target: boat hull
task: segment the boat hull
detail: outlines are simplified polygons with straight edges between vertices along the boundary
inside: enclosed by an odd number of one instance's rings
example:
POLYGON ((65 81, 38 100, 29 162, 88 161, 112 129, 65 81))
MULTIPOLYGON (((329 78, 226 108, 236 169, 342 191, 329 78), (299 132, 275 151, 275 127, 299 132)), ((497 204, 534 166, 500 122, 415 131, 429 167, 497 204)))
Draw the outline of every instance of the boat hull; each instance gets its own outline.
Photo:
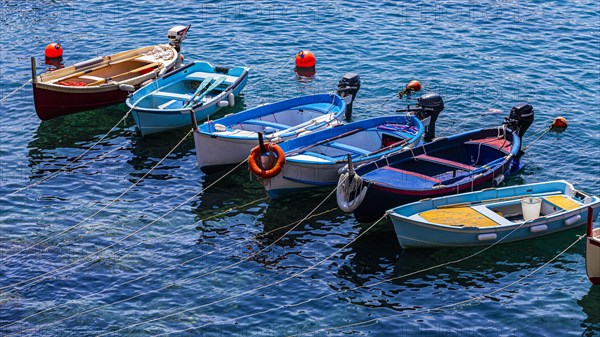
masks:
POLYGON ((422 248, 484 246, 494 243, 506 243, 539 237, 579 227, 586 224, 590 215, 587 208, 592 207, 591 219, 596 219, 600 211, 600 198, 587 196, 581 192, 573 190, 571 185, 563 181, 559 181, 493 189, 453 196, 436 198, 417 202, 395 208, 388 212, 399 242, 402 248, 422 248), (523 215, 509 215, 510 219, 517 216, 517 220, 508 220, 507 214, 521 211, 521 201, 525 196, 541 198, 542 204, 539 217, 532 220, 525 220, 523 215), (580 196, 577 203, 570 201, 572 197, 564 197, 568 194, 580 196), (563 206, 553 198, 563 199, 563 206), (476 217, 466 215, 467 211, 477 215, 476 217), (569 203, 575 206, 560 208, 569 203))
POLYGON ((420 146, 409 152, 395 154, 387 158, 375 161, 356 169, 357 174, 364 180, 363 185, 368 189, 362 201, 353 212, 356 219, 360 222, 371 222, 383 217, 388 209, 417 200, 474 191, 498 185, 505 177, 519 170, 522 166, 517 157, 520 146, 520 138, 513 131, 505 134, 506 140, 499 139, 498 143, 488 142, 486 137, 496 137, 498 133, 497 129, 481 129, 457 135, 420 146), (482 163, 476 166, 472 161, 482 163))
MULTIPOLYGON (((595 228, 597 229, 593 229, 592 236, 587 236, 586 249, 586 268, 587 274, 591 282, 595 285, 600 285, 600 228, 595 228)), ((594 213, 596 216, 598 214, 594 213)))
POLYGON ((85 92, 71 91, 57 91, 42 87, 34 83, 33 85, 34 101, 38 117, 42 120, 47 120, 62 116, 93 109, 105 106, 124 102, 128 95, 126 91, 119 90, 118 86, 112 86, 98 90, 85 92))
POLYGON ((120 89, 120 85, 126 85, 130 88, 139 88, 142 83, 154 79, 160 74, 170 71, 176 64, 179 57, 173 46, 163 45, 138 48, 89 60, 64 68, 44 73, 38 76, 33 76, 32 83, 36 113, 41 120, 46 120, 70 114, 124 102, 128 96, 128 92, 120 89))
MULTIPOLYGON (((240 66, 230 71, 240 71, 239 75, 233 76, 228 73, 218 73, 213 66, 205 62, 195 62, 179 69, 160 79, 141 88, 125 101, 132 111, 132 115, 139 131, 144 136, 190 125, 192 121, 189 111, 194 110, 196 120, 202 120, 218 111, 224 102, 232 107, 234 102, 230 100, 229 95, 237 96, 244 88, 248 79, 247 67, 241 70, 240 66), (185 83, 196 80, 198 84, 206 78, 193 77, 196 73, 213 78, 222 76, 231 79, 227 84, 227 88, 221 90, 205 102, 201 102, 189 107, 182 107, 190 100, 182 99, 181 96, 192 98, 193 89, 186 88, 185 83), (154 103, 155 97, 166 94, 172 96, 176 99, 166 98, 167 104, 179 104, 178 108, 163 107, 154 103), (169 91, 172 86, 177 90, 187 90, 179 93, 169 91)), ((216 88, 209 87, 205 89, 211 91, 216 88)), ((201 95, 205 96, 208 92, 201 95)))
POLYGON ((258 132, 262 132, 266 142, 278 143, 308 133, 338 125, 345 111, 346 105, 341 97, 327 94, 315 94, 317 95, 302 96, 253 108, 200 125, 194 135, 197 161, 200 168, 206 173, 212 172, 221 167, 239 163, 247 159, 252 148, 258 145, 258 132), (268 132, 269 127, 273 130, 268 132), (217 127, 222 131, 217 131, 217 127))
MULTIPOLYGON (((464 247, 481 246, 489 245, 497 241, 504 243, 514 242, 548 235, 571 229, 585 225, 587 218, 587 211, 585 208, 577 212, 573 212, 550 221, 542 219, 530 223, 515 230, 519 225, 498 229, 483 230, 470 227, 465 227, 458 229, 440 229, 436 227, 414 222, 396 220, 395 218, 391 217, 398 241, 403 249, 416 248, 464 247), (566 225, 565 221, 578 215, 582 216, 580 220, 571 225, 566 225), (531 227, 547 226, 547 230, 540 232, 532 232, 531 227), (493 237, 495 239, 481 239, 493 237)), ((598 217, 599 207, 594 212, 594 218, 598 217)))

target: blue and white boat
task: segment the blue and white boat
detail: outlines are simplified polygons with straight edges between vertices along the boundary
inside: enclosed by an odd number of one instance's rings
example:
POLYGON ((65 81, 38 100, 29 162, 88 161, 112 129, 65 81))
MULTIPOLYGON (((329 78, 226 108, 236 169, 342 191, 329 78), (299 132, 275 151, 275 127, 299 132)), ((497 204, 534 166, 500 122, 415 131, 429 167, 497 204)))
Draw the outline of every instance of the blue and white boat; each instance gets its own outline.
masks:
POLYGON ((196 118, 201 119, 211 115, 224 106, 233 106, 235 97, 241 92, 247 82, 249 67, 238 67, 230 68, 213 66, 206 62, 193 62, 171 73, 167 74, 144 86, 135 92, 127 99, 126 103, 132 110, 132 114, 136 124, 142 135, 146 135, 165 131, 191 124, 190 111, 194 111, 196 118))
POLYGON ((221 166, 240 163, 246 159, 251 149, 258 144, 258 132, 262 133, 265 140, 273 143, 277 143, 324 128, 339 125, 344 116, 346 109, 346 103, 338 94, 318 94, 299 97, 253 108, 215 120, 206 122, 193 131, 198 165, 204 171, 216 170, 221 166))
POLYGON ((258 172, 252 172, 260 177, 263 185, 270 197, 277 197, 294 192, 328 186, 335 186, 337 182, 340 168, 346 165, 349 157, 354 166, 372 161, 393 153, 411 148, 420 143, 424 133, 424 127, 421 121, 415 116, 396 115, 367 119, 316 132, 278 144, 285 155, 285 160, 280 173, 272 177, 266 178, 258 172))
POLYGON ((505 243, 534 238, 566 230, 586 224, 589 215, 588 208, 593 208, 592 218, 597 219, 600 209, 600 198, 588 195, 576 189, 567 181, 552 181, 500 188, 493 188, 480 191, 423 200, 397 207, 388 211, 388 215, 392 222, 399 242, 402 248, 418 248, 480 246, 496 243, 505 243))

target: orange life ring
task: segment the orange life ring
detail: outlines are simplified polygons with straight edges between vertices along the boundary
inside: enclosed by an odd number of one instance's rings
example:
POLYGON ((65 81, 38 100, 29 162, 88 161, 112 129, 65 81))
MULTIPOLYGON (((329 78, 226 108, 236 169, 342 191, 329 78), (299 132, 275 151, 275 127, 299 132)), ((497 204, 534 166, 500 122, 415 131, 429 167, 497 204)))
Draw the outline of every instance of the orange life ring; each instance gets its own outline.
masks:
POLYGON ((278 175, 282 170, 285 163, 285 155, 282 149, 278 145, 270 143, 266 145, 267 150, 270 154, 270 159, 269 164, 270 168, 263 168, 261 164, 261 155, 260 146, 257 146, 251 150, 251 152, 248 158, 249 170, 256 176, 261 178, 266 179, 272 178, 278 175))

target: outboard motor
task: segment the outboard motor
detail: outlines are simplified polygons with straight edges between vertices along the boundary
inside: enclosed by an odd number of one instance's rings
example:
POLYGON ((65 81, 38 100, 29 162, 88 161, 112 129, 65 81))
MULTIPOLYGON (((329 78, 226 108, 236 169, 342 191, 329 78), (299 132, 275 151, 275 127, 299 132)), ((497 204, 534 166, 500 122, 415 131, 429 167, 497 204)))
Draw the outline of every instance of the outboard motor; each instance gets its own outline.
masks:
POLYGON ((435 137, 435 124, 438 117, 440 113, 444 108, 444 103, 441 95, 431 92, 424 95, 417 99, 417 105, 416 105, 418 109, 416 115, 417 117, 422 120, 430 116, 430 121, 426 129, 424 136, 424 140, 428 142, 432 141, 435 137))
POLYGON ((352 115, 352 106, 361 85, 360 77, 359 74, 353 73, 346 73, 340 81, 339 80, 337 94, 343 98, 346 103, 346 107, 345 118, 350 119, 352 115))
POLYGON ((505 119, 504 125, 506 125, 518 134, 521 139, 534 120, 534 110, 532 106, 526 103, 522 103, 514 106, 511 110, 509 117, 505 119))
POLYGON ((185 39, 188 31, 191 26, 191 24, 187 26, 176 26, 170 29, 169 28, 168 35, 169 45, 173 46, 179 54, 180 50, 182 41, 185 39))

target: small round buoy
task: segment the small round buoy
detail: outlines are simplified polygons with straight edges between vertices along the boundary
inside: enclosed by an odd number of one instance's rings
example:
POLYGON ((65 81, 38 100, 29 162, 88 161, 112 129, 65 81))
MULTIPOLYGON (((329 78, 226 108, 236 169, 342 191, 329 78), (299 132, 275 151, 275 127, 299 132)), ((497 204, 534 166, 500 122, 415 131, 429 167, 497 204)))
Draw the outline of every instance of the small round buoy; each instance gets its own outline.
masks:
POLYGON ((58 43, 51 43, 46 46, 45 51, 45 56, 49 58, 57 58, 62 57, 63 53, 63 51, 62 46, 58 43))
POLYGON ((406 95, 409 95, 413 93, 421 90, 421 85, 419 81, 415 80, 411 80, 405 87, 398 95, 401 98, 406 95))
POLYGON ((316 58, 312 52, 305 50, 301 50, 296 56, 295 60, 296 64, 297 67, 304 68, 308 68, 315 67, 316 63, 316 58))
POLYGON ((411 80, 406 86, 406 88, 414 92, 420 91, 421 89, 421 85, 419 81, 415 80, 411 80))
POLYGON ((568 126, 567 120, 563 117, 556 117, 552 123, 551 124, 551 130, 555 132, 560 133, 564 132, 568 126))

